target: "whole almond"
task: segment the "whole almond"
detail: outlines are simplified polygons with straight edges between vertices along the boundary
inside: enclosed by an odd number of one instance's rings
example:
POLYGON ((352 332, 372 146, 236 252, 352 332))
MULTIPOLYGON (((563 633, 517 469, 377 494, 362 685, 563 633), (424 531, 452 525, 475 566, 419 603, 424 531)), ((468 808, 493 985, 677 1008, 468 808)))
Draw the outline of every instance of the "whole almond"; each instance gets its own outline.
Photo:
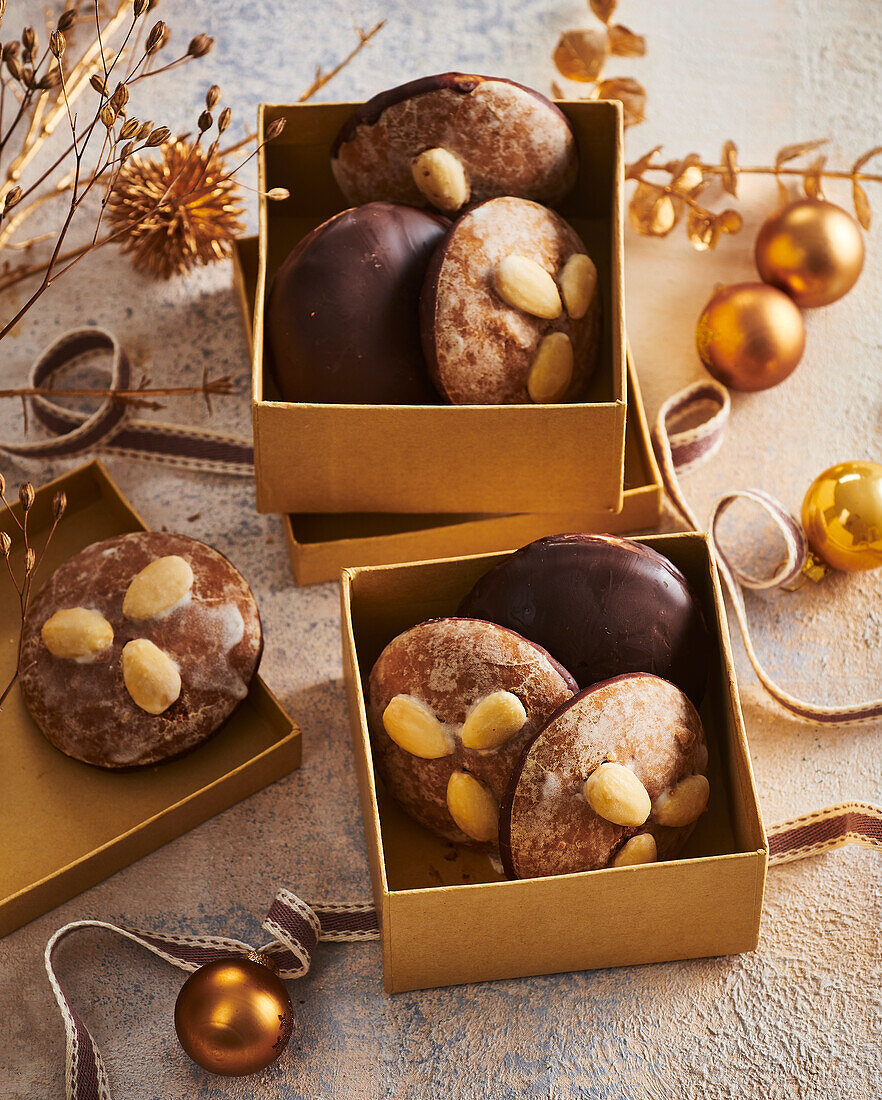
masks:
POLYGON ((587 312, 596 289, 597 281, 597 269, 588 255, 576 253, 569 258, 560 272, 559 279, 561 291, 568 315, 574 319, 581 319, 587 312))
POLYGON ((499 810, 497 801, 491 790, 470 774, 462 771, 453 771, 448 782, 446 799, 449 811, 456 825, 468 836, 477 841, 485 842, 496 841, 498 834, 498 816, 499 810))
POLYGON ((143 710, 153 715, 160 715, 177 700, 181 691, 181 678, 177 667, 170 657, 149 640, 141 638, 128 642, 123 649, 121 660, 123 676, 126 688, 134 703, 143 710))
POLYGON ((509 305, 538 318, 547 319, 557 318, 563 311, 559 292, 554 280, 547 270, 534 260, 520 255, 509 255, 498 263, 494 272, 494 284, 498 294, 509 305))
POLYGON ((113 641, 114 633, 110 623, 97 611, 80 607, 58 610, 44 623, 41 632, 42 640, 53 655, 60 658, 80 660, 94 656, 109 647, 113 641))
POLYGON ((439 147, 426 150, 413 159, 411 167, 413 179, 420 191, 431 205, 446 212, 455 212, 469 200, 470 188, 462 161, 448 150, 439 147))
POLYGON ((653 818, 660 825, 674 827, 682 827, 693 823, 706 809, 710 792, 709 782, 705 776, 696 774, 684 778, 672 789, 664 792, 657 798, 653 807, 653 818))
POLYGON ((652 808, 651 800, 644 786, 631 769, 615 762, 604 762, 585 781, 583 790, 586 799, 593 810, 604 819, 618 825, 630 827, 642 825, 648 818, 652 808))
POLYGON ((624 844, 615 857, 612 864, 615 867, 649 864, 657 861, 657 846, 654 836, 650 833, 642 833, 632 837, 624 844))
POLYGON ((544 337, 539 346, 535 357, 531 365, 527 383, 528 393, 533 403, 552 403, 560 400, 568 390, 573 375, 574 357, 572 344, 566 333, 554 332, 544 337))
POLYGON ((404 751, 423 759, 438 759, 448 755, 453 751, 454 746, 452 737, 425 703, 414 696, 399 694, 392 699, 386 707, 382 718, 384 727, 390 738, 404 751))
POLYGON ((478 750, 491 750, 499 747, 508 741, 522 729, 527 719, 526 711, 520 699, 510 691, 498 691, 482 699, 469 711, 461 730, 461 740, 465 747, 478 750))
POLYGON ((123 606, 123 616, 135 620, 145 620, 159 616, 180 602, 190 590, 194 579, 192 570, 188 562, 178 555, 168 555, 150 562, 131 581, 125 595, 123 606))

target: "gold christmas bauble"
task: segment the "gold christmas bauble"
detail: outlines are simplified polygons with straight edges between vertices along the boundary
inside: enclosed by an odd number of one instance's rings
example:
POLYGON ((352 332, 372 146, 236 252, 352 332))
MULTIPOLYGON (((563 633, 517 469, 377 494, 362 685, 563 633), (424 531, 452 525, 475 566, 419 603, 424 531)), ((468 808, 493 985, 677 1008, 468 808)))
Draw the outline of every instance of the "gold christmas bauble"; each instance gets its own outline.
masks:
POLYGON ((761 228, 756 241, 755 258, 758 271, 763 281, 784 291, 802 308, 823 306, 838 300, 851 290, 860 275, 864 260, 864 242, 858 223, 842 208, 823 200, 804 198, 791 203, 767 219, 761 228))
POLYGON ((178 995, 174 1016, 176 1032, 184 1050, 194 1062, 213 1073, 229 1076, 241 1076, 258 1072, 276 1060, 289 1041, 293 1023, 293 1009, 285 986, 269 962, 255 961, 256 954, 251 957, 238 957, 208 963, 190 975, 178 995))
POLYGON ((742 283, 719 287, 705 307, 699 319, 696 332, 697 348, 702 361, 714 378, 730 388, 746 391, 763 390, 779 384, 797 367, 804 349, 805 332, 801 314, 788 296, 765 283, 742 283))
POLYGON ((882 464, 870 461, 849 461, 834 465, 818 476, 807 491, 802 508, 802 523, 812 550, 832 568, 850 572, 869 570, 882 566, 882 464))

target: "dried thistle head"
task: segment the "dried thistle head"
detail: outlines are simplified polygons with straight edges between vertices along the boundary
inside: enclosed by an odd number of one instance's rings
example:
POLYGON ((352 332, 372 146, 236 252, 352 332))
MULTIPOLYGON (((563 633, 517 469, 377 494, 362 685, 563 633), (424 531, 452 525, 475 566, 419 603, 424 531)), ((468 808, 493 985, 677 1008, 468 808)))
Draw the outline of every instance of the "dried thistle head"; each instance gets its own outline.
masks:
MULTIPOLYGON (((166 141, 155 160, 133 155, 121 168, 115 183, 108 214, 113 231, 122 231, 120 239, 123 251, 129 253, 136 267, 158 278, 166 278, 229 256, 232 240, 243 231, 237 184, 228 175, 223 159, 215 150, 204 150, 200 145, 180 140, 166 141)), ((156 129, 149 142, 160 133, 156 129)))

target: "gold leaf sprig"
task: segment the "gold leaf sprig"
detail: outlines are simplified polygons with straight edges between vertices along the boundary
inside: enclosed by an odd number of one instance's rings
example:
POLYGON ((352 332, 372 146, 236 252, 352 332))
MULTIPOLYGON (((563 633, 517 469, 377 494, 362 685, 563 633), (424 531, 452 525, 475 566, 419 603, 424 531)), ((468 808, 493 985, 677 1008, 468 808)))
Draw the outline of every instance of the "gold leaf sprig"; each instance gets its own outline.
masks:
POLYGON ((0 501, 20 532, 24 547, 24 554, 21 568, 18 574, 12 564, 13 537, 6 531, 0 531, 0 555, 4 559, 9 576, 18 596, 20 617, 19 621, 16 664, 11 678, 0 693, 0 708, 8 697, 22 672, 24 626, 28 611, 34 578, 39 569, 51 540, 67 506, 67 498, 63 491, 55 492, 52 503, 53 519, 50 530, 39 556, 30 541, 29 526, 29 516, 36 497, 33 485, 27 481, 19 487, 19 500, 21 507, 21 520, 16 514, 6 496, 6 485, 2 474, 0 474, 0 501))
MULTIPOLYGON (((624 125, 628 127, 642 122, 645 117, 646 91, 638 81, 631 77, 603 78, 603 72, 609 56, 640 57, 646 54, 646 40, 625 26, 611 22, 618 0, 589 0, 589 8, 599 22, 599 26, 570 30, 563 33, 552 54, 553 61, 560 75, 576 84, 592 84, 590 91, 576 97, 589 100, 616 99, 622 101, 624 112, 624 125)), ((551 89, 556 98, 568 98, 564 89, 554 81, 551 89)))
POLYGON ((719 162, 710 164, 694 153, 680 160, 660 161, 661 145, 654 148, 626 168, 626 178, 637 182, 629 203, 629 219, 635 231, 645 236, 663 237, 669 234, 687 210, 686 230, 693 247, 700 251, 714 248, 723 234, 736 234, 742 227, 743 221, 738 211, 731 208, 713 211, 697 200, 713 182, 718 182, 725 193, 737 199, 739 178, 743 175, 764 175, 776 178, 781 203, 789 198, 785 178, 800 178, 805 195, 811 198, 824 198, 823 180, 850 180, 855 217, 866 231, 870 228, 872 215, 869 199, 861 181, 882 182, 882 175, 864 172, 865 165, 882 153, 882 146, 875 146, 857 158, 849 170, 827 168, 827 156, 820 151, 829 139, 818 139, 787 145, 778 150, 773 165, 740 165, 736 143, 728 139, 722 146, 719 162), (668 176, 664 183, 647 179, 647 172, 668 176), (807 163, 794 164, 811 156, 807 163))

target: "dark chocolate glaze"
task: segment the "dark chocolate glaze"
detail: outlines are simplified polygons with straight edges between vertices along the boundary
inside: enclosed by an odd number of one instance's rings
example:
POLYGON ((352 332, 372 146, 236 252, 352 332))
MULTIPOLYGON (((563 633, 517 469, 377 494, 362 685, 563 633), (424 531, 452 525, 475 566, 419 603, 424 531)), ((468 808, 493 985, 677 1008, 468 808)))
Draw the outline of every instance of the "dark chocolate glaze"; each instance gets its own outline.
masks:
POLYGON ((645 545, 630 540, 600 535, 572 534, 542 538, 521 549, 481 578, 460 604, 457 614, 489 620, 506 626, 544 647, 572 673, 581 688, 630 672, 648 672, 675 683, 698 706, 706 688, 710 640, 698 600, 680 571, 667 559, 645 545))
POLYGON ((512 85, 530 93, 564 118, 563 112, 549 99, 536 90, 506 78, 450 72, 418 78, 377 94, 369 100, 357 107, 338 133, 331 147, 331 158, 335 158, 341 145, 353 139, 358 127, 362 125, 374 125, 386 109, 395 104, 420 95, 444 89, 468 95, 480 84, 489 80, 512 85))
POLYGON ((439 399, 428 377, 421 349, 418 312, 420 291, 431 254, 450 226, 446 218, 411 207, 377 201, 342 212, 319 226, 299 242, 276 274, 269 291, 266 314, 266 353, 273 378, 282 400, 323 403, 386 404, 436 404, 439 399))

